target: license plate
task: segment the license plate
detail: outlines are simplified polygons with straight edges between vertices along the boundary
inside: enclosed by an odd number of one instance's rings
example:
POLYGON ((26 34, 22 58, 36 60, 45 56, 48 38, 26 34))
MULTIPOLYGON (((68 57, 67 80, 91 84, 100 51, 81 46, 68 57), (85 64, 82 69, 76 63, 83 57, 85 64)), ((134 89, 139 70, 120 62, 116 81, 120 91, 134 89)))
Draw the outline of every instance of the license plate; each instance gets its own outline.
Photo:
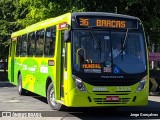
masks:
POLYGON ((119 101, 119 96, 107 96, 106 99, 106 101, 119 101))

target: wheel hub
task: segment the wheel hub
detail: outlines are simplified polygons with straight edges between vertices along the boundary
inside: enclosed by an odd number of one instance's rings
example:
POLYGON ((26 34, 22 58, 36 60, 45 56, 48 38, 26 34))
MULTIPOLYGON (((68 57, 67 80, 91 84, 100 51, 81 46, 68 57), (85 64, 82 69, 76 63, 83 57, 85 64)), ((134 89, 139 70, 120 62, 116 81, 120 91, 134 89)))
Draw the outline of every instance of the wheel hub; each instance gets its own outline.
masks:
POLYGON ((56 104, 54 96, 54 93, 53 88, 50 92, 50 101, 53 106, 57 105, 56 104))

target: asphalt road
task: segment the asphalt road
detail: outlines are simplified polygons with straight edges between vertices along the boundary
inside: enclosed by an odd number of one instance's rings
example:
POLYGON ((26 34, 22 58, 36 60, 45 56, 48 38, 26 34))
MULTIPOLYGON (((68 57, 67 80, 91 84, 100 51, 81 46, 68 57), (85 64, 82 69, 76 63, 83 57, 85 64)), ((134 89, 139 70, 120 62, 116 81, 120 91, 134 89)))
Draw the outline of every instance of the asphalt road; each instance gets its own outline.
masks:
MULTIPOLYGON (((121 107, 114 109, 116 108, 72 108, 66 109, 63 111, 59 112, 51 110, 47 102, 46 98, 44 98, 35 94, 29 93, 25 96, 19 96, 17 91, 17 87, 12 85, 7 82, 0 82, 0 117, 5 118, 2 116, 2 112, 6 111, 8 112, 12 112, 13 117, 14 117, 18 114, 13 114, 14 111, 14 113, 18 113, 24 117, 26 117, 22 115, 31 114, 27 112, 30 112, 37 113, 37 117, 43 116, 44 117, 50 117, 51 120, 52 119, 79 119, 100 119, 112 118, 116 119, 133 118, 133 119, 138 118, 140 119, 147 115, 149 116, 150 114, 150 117, 146 117, 152 119, 155 117, 160 119, 160 96, 149 96, 149 105, 145 107, 121 107)), ((49 118, 44 118, 48 120, 49 118)), ((33 115, 30 116, 33 117, 33 115)))

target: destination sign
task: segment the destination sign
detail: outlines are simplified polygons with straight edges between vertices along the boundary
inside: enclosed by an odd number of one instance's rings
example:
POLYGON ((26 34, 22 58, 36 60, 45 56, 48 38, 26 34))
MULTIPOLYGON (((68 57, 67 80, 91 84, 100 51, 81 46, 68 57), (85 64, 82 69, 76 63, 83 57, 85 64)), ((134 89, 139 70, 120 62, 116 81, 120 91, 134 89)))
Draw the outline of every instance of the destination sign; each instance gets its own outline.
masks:
POLYGON ((108 17, 109 18, 105 17, 101 18, 93 17, 78 17, 78 22, 80 27, 96 27, 111 28, 115 28, 128 29, 126 28, 131 29, 138 29, 138 22, 135 20, 126 19, 122 18, 124 19, 120 18, 122 19, 118 18, 114 18, 108 17))

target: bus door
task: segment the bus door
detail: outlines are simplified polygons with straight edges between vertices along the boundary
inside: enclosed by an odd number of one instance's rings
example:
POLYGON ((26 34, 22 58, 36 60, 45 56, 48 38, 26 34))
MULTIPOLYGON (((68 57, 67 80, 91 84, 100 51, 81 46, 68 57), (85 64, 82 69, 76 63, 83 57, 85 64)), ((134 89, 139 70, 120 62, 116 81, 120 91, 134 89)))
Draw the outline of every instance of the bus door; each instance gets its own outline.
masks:
POLYGON ((17 38, 13 38, 13 40, 11 42, 11 52, 10 50, 11 54, 10 52, 11 58, 9 61, 10 63, 8 64, 12 66, 7 68, 11 69, 8 71, 11 71, 11 73, 9 73, 11 77, 10 76, 11 82, 14 82, 14 73, 15 69, 14 71, 15 67, 14 69, 15 59, 15 50, 16 42, 17 38))
POLYGON ((64 96, 64 79, 65 65, 65 59, 66 61, 65 56, 65 51, 66 53, 65 49, 66 51, 65 46, 65 44, 63 39, 64 31, 62 31, 60 32, 61 36, 61 67, 60 71, 61 69, 60 74, 60 95, 62 99, 64 96))

